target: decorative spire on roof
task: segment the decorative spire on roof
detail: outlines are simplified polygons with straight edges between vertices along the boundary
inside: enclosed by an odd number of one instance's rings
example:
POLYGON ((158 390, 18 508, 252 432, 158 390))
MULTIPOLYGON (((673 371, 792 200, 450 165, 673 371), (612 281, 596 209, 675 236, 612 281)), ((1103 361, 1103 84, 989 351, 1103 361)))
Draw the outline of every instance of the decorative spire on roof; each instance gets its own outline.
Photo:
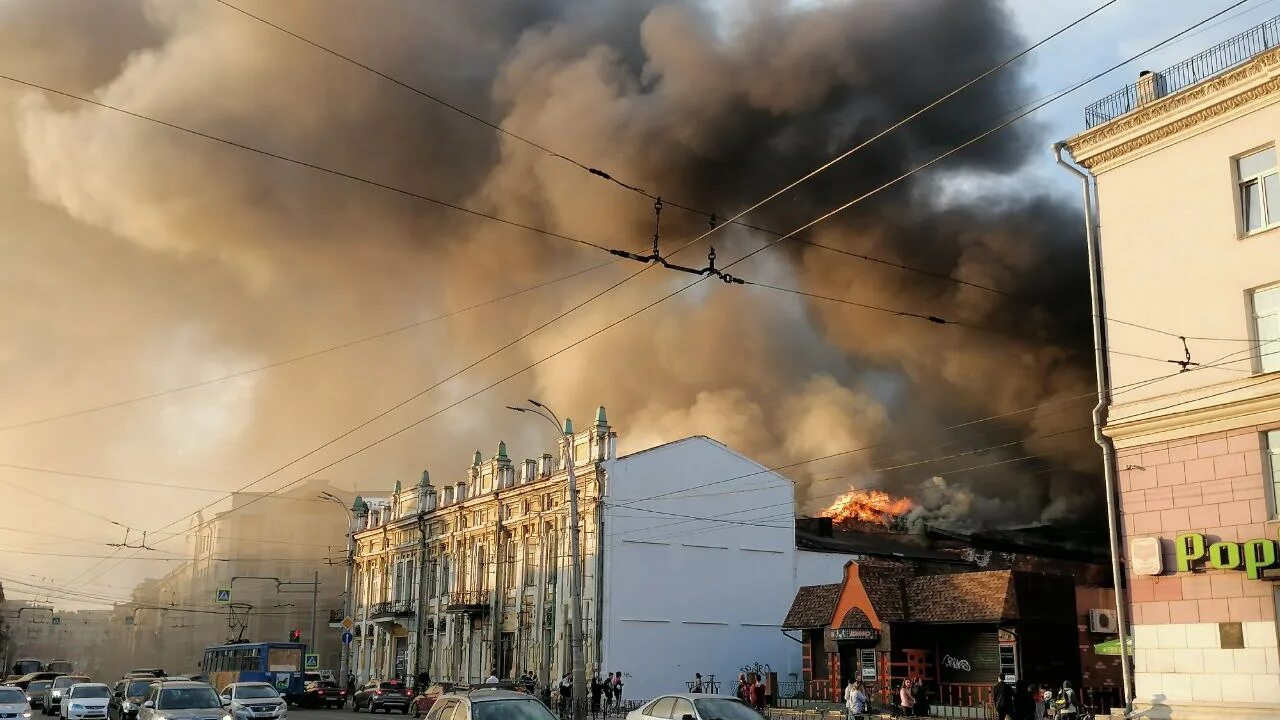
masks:
POLYGON ((482 456, 481 452, 478 448, 474 453, 473 462, 473 467, 478 466, 482 463, 482 456))
POLYGON ((564 422, 564 434, 569 435, 574 435, 574 430, 571 418, 566 418, 564 422))
POLYGON ((357 495, 354 500, 352 510, 358 514, 367 512, 369 508, 361 496, 357 495))
POLYGON ((419 488, 429 487, 431 485, 430 481, 429 472, 430 471, 424 470, 421 475, 419 484, 419 488))
POLYGON ((605 407, 601 405, 597 408, 596 419, 596 426, 605 426, 608 424, 606 414, 605 407))
POLYGON ((394 493, 398 495, 402 491, 401 482, 397 480, 394 487, 394 493))
POLYGON ((497 454, 496 458, 499 460, 509 460, 506 446, 505 441, 500 441, 498 445, 497 454))

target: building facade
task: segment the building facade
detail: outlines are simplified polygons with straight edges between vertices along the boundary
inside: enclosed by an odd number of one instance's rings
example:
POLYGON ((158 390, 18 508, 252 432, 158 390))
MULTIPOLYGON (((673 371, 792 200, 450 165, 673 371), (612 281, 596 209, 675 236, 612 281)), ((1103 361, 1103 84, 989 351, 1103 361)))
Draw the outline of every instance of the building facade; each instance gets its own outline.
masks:
POLYGON ((1280 440, 1280 188, 1276 145, 1280 130, 1280 26, 1279 17, 1165 71, 1142 74, 1137 83, 1091 106, 1085 113, 1089 129, 1065 143, 1075 161, 1091 174, 1095 190, 1106 320, 1106 348, 1114 397, 1103 431, 1115 444, 1134 654, 1135 697, 1140 710, 1155 707, 1159 717, 1280 717, 1280 656, 1277 651, 1275 570, 1280 440))
POLYGON ((544 686, 570 669, 568 618, 570 563, 566 458, 572 457, 578 488, 583 567, 583 607, 586 663, 590 672, 623 672, 630 698, 679 689, 697 672, 727 678, 755 661, 785 672, 798 672, 799 650, 780 633, 780 620, 789 606, 794 568, 794 528, 774 518, 793 513, 794 488, 787 480, 708 438, 693 437, 619 458, 616 437, 601 407, 589 429, 559 439, 556 452, 513 463, 503 442, 487 460, 478 452, 458 482, 435 486, 426 472, 413 489, 398 488, 386 499, 358 500, 353 585, 355 627, 351 666, 358 680, 429 673, 432 680, 481 681, 492 672, 505 679, 531 671, 544 686), (690 491, 707 484, 716 485, 712 492, 690 491), (749 603, 740 593, 751 587, 749 603))

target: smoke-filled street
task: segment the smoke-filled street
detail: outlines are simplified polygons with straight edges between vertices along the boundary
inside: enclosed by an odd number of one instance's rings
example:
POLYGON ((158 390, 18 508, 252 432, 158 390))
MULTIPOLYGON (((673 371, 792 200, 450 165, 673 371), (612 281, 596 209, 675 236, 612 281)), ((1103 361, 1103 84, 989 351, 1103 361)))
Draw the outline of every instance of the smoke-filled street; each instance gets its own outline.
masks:
POLYGON ((351 713, 301 708, 335 699, 396 711, 456 689, 430 720, 548 720, 544 704, 568 720, 612 706, 644 720, 745 720, 792 715, 1048 718, 1280 718, 1280 384, 1280 160, 1280 18, 1266 0, 775 0, 481 0, 422 3, 385 0, 0 0, 0 508, 0 719, 44 711, 63 720, 276 720, 351 713))

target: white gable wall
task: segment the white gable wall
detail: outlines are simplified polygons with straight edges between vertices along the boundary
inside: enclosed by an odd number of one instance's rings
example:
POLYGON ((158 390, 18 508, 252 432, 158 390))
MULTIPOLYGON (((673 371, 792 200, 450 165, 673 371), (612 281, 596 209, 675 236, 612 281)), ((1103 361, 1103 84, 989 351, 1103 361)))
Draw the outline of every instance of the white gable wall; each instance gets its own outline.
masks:
POLYGON ((705 437, 693 437, 606 463, 607 489, 603 539, 605 546, 603 666, 601 673, 624 671, 625 697, 642 700, 666 692, 683 691, 695 672, 716 676, 723 692, 730 692, 741 667, 756 663, 767 664, 784 682, 800 677, 801 646, 780 632, 795 592, 794 487, 789 480, 705 437))

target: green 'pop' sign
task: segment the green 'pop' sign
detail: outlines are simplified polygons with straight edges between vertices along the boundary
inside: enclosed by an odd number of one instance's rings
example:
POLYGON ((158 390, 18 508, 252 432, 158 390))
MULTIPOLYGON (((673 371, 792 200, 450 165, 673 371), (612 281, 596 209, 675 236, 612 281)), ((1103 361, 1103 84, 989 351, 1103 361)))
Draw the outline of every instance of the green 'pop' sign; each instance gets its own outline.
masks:
POLYGON ((1226 570, 1243 568, 1250 579, 1259 579, 1262 569, 1275 565, 1277 561, 1277 549, 1275 541, 1263 538, 1251 540, 1243 543, 1229 542, 1207 543, 1205 535, 1197 533, 1179 534, 1175 539, 1175 547, 1177 568, 1178 572, 1190 572, 1195 562, 1206 561, 1212 568, 1226 570))

